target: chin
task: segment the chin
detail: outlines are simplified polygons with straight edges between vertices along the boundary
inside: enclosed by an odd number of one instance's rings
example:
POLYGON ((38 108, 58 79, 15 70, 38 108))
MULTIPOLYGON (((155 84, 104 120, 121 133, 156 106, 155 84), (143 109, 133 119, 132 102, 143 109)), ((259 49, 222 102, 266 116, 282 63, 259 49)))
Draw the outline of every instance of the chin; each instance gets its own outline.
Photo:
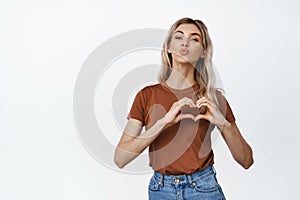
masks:
POLYGON ((177 62, 183 64, 191 64, 193 63, 188 60, 183 58, 176 58, 178 59, 173 59, 177 62))

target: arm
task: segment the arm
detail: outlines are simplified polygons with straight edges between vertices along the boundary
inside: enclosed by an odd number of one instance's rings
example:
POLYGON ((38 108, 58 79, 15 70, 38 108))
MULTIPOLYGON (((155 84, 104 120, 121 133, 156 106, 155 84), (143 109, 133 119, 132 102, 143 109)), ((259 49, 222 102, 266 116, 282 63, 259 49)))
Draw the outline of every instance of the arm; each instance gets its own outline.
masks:
POLYGON ((177 123, 184 118, 194 118, 194 116, 190 114, 181 114, 179 113, 181 109, 184 105, 188 105, 192 107, 196 106, 191 99, 185 97, 178 101, 173 104, 169 111, 166 113, 164 117, 159 120, 150 128, 144 132, 145 133, 140 134, 142 129, 142 124, 139 120, 133 119, 129 119, 124 131, 118 144, 116 148, 114 157, 114 161, 119 168, 123 168, 127 164, 134 159, 148 147, 161 133, 164 129, 177 123))
POLYGON ((221 125, 221 129, 219 124, 219 128, 226 143, 230 150, 231 154, 232 154, 234 159, 242 166, 246 169, 247 169, 254 163, 252 149, 242 136, 235 122, 230 123, 224 118, 225 119, 223 125, 221 125))
POLYGON ((222 135, 233 157, 243 168, 248 169, 253 163, 253 153, 251 148, 249 145, 242 136, 235 122, 230 122, 226 120, 226 119, 217 107, 210 101, 207 98, 203 97, 203 98, 199 99, 196 104, 197 107, 207 106, 208 109, 206 113, 198 116, 198 118, 202 118, 207 120, 216 125, 221 132, 222 135))
POLYGON ((122 168, 131 161, 135 158, 147 148, 158 136, 164 128, 165 127, 164 120, 162 119, 158 120, 153 126, 143 133, 144 134, 139 135, 142 129, 142 124, 139 120, 133 119, 130 118, 127 124, 119 143, 115 151, 114 161, 120 169, 121 168, 122 168))

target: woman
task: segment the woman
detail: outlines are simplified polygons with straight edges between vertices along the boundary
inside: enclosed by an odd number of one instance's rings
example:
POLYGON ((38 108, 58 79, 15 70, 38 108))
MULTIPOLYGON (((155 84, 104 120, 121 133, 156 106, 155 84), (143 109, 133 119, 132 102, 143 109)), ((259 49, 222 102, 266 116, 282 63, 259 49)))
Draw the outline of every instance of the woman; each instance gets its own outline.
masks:
POLYGON ((242 136, 235 122, 235 118, 227 101, 215 84, 215 78, 212 66, 212 44, 206 27, 202 21, 188 18, 183 18, 174 23, 169 32, 162 51, 162 69, 159 79, 160 83, 145 87, 138 92, 128 115, 128 122, 115 152, 114 162, 121 168, 138 156, 149 146, 149 162, 154 171, 149 186, 149 199, 226 199, 216 178, 216 173, 213 166, 214 162, 214 156, 211 147, 211 133, 214 127, 218 128, 227 144, 234 159, 247 170, 253 163, 252 150, 242 136), (145 132, 140 134, 143 126, 145 126, 145 132))

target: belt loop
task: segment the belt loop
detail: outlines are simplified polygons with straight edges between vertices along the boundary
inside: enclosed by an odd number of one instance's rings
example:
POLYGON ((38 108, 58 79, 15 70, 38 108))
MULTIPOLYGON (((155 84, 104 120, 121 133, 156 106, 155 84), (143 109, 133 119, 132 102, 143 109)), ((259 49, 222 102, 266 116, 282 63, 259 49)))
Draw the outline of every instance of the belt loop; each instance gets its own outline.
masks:
POLYGON ((192 175, 188 174, 190 175, 187 175, 188 180, 189 184, 193 185, 192 184, 192 175))
POLYGON ((214 173, 215 175, 216 173, 216 171, 213 165, 212 164, 212 169, 214 173))

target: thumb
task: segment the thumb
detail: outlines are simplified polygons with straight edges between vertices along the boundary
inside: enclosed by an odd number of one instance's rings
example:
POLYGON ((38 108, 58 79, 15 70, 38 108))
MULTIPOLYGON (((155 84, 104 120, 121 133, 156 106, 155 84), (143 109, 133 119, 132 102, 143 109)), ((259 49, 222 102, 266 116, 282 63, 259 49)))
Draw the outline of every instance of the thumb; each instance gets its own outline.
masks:
POLYGON ((194 120, 195 116, 194 118, 194 115, 190 114, 180 114, 175 118, 174 122, 176 123, 183 119, 188 119, 189 118, 193 120, 194 120))
POLYGON ((194 118, 194 122, 195 121, 202 119, 205 119, 209 121, 208 116, 205 114, 199 114, 194 118))

